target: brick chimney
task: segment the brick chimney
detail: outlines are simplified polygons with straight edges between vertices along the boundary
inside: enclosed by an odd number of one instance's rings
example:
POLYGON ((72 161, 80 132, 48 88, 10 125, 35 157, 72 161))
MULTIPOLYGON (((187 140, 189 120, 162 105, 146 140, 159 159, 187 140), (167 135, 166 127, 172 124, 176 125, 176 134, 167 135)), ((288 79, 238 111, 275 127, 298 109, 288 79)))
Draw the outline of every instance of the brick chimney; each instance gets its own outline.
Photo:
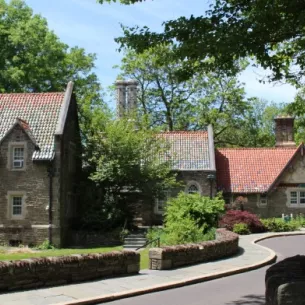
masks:
POLYGON ((288 116, 279 116, 274 119, 276 124, 275 128, 276 142, 275 146, 278 147, 289 147, 296 146, 296 144, 294 140, 294 117, 288 116))

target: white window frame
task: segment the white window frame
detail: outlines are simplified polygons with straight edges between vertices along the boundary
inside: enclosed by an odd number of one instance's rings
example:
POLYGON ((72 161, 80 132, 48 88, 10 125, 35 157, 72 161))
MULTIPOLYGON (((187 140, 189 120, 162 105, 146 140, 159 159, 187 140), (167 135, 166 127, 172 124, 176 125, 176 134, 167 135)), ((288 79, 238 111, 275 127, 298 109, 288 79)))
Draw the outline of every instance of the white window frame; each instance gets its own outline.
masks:
POLYGON ((163 198, 162 199, 158 198, 155 198, 155 206, 154 210, 155 214, 163 215, 165 210, 165 204, 168 200, 170 197, 170 191, 168 190, 169 191, 165 191, 164 194, 165 194, 163 198), (160 205, 164 206, 163 207, 163 208, 161 211, 159 208, 160 205))
POLYGON ((267 207, 268 203, 268 198, 267 194, 258 194, 257 197, 257 206, 260 207, 267 207))
POLYGON ((190 194, 189 192, 189 188, 194 185, 195 186, 197 187, 199 195, 200 194, 202 194, 202 189, 200 185, 197 181, 189 181, 186 186, 185 191, 185 193, 190 194))
POLYGON ((287 207, 292 208, 305 208, 305 192, 305 188, 287 188, 286 192, 287 198, 287 207), (292 198, 296 198, 296 203, 291 203, 292 198), (292 197, 291 194, 292 193, 296 193, 296 197, 292 197), (301 202, 302 198, 304 202, 302 204, 301 202), (304 194, 302 194, 303 192, 304 194), (302 195, 304 196, 301 196, 302 195))
POLYGON ((8 213, 7 215, 8 219, 15 220, 21 220, 25 218, 26 214, 26 197, 24 192, 16 191, 9 191, 7 195, 8 203, 8 207, 7 209, 8 213), (13 212, 13 202, 15 197, 20 197, 21 199, 21 214, 18 214, 14 215, 13 212))
POLYGON ((26 168, 27 149, 27 145, 26 142, 11 142, 10 144, 9 142, 8 159, 8 169, 12 171, 24 171, 26 168), (15 150, 22 148, 23 150, 23 158, 19 158, 18 160, 15 160, 15 150), (19 162, 23 165, 19 167, 20 166, 15 167, 14 163, 17 162, 19 162))

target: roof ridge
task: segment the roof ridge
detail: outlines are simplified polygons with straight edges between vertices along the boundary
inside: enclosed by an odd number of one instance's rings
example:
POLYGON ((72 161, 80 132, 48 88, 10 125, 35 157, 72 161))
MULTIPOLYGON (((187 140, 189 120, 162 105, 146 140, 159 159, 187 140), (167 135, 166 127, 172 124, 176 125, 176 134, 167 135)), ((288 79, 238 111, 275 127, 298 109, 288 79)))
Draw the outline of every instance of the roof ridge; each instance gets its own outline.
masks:
POLYGON ((11 95, 9 96, 14 95, 40 95, 57 94, 63 94, 66 92, 64 91, 56 91, 52 92, 20 92, 4 93, 0 93, 0 96, 7 95, 11 95))
POLYGON ((291 150, 294 149, 294 150, 299 148, 299 144, 298 146, 282 147, 245 147, 227 148, 217 148, 215 149, 219 151, 224 150, 276 150, 287 149, 291 150))

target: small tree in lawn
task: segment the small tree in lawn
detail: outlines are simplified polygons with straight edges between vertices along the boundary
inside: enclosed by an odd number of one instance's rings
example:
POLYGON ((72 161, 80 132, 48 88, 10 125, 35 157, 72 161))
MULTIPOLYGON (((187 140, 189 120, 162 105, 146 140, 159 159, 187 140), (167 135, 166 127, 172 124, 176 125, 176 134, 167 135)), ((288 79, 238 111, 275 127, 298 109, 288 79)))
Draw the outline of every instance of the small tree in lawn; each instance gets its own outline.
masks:
POLYGON ((94 169, 90 177, 98 186, 101 192, 100 205, 109 215, 102 218, 108 217, 120 227, 127 219, 128 223, 133 217, 133 213, 135 205, 135 200, 131 199, 131 195, 139 194, 145 204, 153 205, 153 198, 163 190, 176 185, 176 181, 175 176, 171 170, 169 162, 162 162, 162 157, 168 149, 166 144, 161 138, 156 136, 156 132, 147 128, 145 122, 136 122, 131 119, 121 119, 119 120, 109 120, 102 130, 97 130, 90 140, 91 146, 92 156, 89 162, 94 169))

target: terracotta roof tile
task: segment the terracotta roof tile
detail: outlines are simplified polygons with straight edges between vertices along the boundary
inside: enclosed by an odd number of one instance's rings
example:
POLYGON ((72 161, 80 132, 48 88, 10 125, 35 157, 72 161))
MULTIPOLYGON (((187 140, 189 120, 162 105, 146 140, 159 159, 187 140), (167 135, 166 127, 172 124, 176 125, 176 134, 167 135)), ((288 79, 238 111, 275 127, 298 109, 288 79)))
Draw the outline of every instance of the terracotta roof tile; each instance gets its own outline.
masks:
POLYGON ((295 147, 279 148, 232 148, 216 149, 216 159, 217 181, 218 189, 225 192, 240 193, 263 193, 268 191, 277 178, 282 172, 287 164, 291 161, 292 157, 295 155, 299 148, 295 147))
POLYGON ((168 154, 165 159, 172 161, 174 170, 209 170, 211 166, 210 161, 208 142, 208 131, 173 131, 171 132, 163 132, 159 134, 166 139, 170 145, 170 149, 168 154))
POLYGON ((24 129, 25 128, 29 128, 36 142, 40 149, 40 151, 35 151, 32 157, 33 160, 48 160, 53 158, 54 154, 54 135, 59 117, 60 110, 64 100, 64 92, 60 93, 24 93, 0 94, 0 140, 4 137, 9 130, 15 123, 17 118, 19 119, 24 129))

